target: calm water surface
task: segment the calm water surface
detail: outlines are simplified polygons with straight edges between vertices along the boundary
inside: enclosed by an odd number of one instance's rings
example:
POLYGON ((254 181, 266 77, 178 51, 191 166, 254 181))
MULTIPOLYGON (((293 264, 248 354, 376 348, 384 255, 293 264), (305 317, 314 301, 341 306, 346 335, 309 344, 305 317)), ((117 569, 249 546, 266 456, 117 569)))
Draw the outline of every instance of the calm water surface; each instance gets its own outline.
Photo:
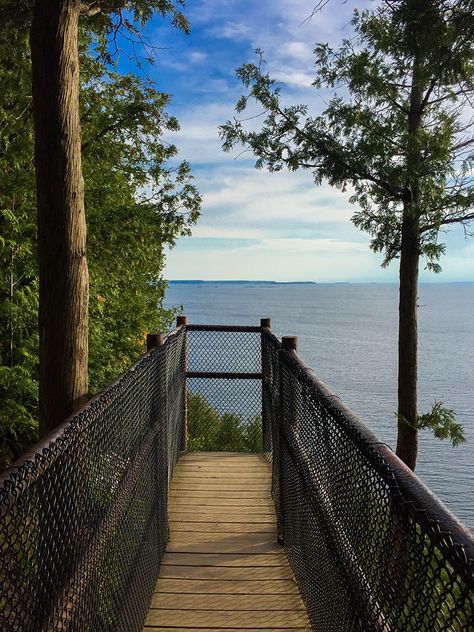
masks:
MULTIPOLYGON (((394 447, 396 443, 396 418, 397 323, 398 286, 382 284, 306 284, 302 285, 270 284, 197 284, 171 284, 167 294, 166 305, 182 305, 189 322, 216 324, 258 324, 261 317, 271 316, 273 329, 277 335, 298 335, 300 355, 347 405, 362 418, 381 440, 394 447)), ((474 383, 473 356, 474 324, 474 284, 467 283, 421 284, 419 293, 419 410, 425 413, 437 399, 456 411, 458 421, 464 426, 467 443, 454 449, 448 443, 437 440, 427 431, 421 434, 417 473, 424 481, 467 526, 474 529, 474 497, 472 493, 474 474, 474 383)))

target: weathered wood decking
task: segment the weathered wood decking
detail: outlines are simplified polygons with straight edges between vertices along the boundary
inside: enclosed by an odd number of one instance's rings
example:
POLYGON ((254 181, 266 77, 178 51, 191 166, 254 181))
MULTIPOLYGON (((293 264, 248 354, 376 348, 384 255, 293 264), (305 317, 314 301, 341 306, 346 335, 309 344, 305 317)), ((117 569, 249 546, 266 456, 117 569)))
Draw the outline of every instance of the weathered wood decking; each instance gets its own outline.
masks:
POLYGON ((276 541, 275 515, 270 495, 271 468, 260 456, 235 453, 200 453, 187 454, 177 465, 170 491, 170 540, 145 624, 144 632, 196 632, 277 630, 281 632, 311 630, 306 613, 284 553, 276 541))

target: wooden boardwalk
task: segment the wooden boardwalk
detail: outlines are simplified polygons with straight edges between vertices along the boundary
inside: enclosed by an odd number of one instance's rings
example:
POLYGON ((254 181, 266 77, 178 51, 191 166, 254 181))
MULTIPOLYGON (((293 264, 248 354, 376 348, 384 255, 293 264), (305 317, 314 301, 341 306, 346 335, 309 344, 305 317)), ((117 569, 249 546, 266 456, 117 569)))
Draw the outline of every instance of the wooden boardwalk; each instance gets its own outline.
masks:
POLYGON ((171 485, 169 510, 170 526, 170 539, 143 632, 209 632, 246 630, 246 632, 272 630, 283 632, 311 630, 309 622, 289 565, 281 548, 276 542, 275 516, 270 494, 271 468, 260 456, 237 453, 210 453, 194 452, 180 459, 171 485))

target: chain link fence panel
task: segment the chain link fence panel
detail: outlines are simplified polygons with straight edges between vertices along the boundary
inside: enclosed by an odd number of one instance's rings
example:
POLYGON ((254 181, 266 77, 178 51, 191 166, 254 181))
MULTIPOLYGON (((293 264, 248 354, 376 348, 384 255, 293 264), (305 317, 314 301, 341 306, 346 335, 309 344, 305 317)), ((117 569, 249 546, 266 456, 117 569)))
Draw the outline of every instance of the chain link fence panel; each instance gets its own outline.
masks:
POLYGON ((184 357, 185 329, 179 329, 169 336, 163 346, 153 349, 115 383, 70 419, 42 444, 21 460, 20 464, 6 471, 0 479, 0 630, 7 632, 74 631, 81 632, 132 632, 141 630, 168 538, 167 489, 183 440, 185 390, 184 357))
POLYGON ((208 451, 250 452, 262 453, 262 356, 260 327, 212 326, 188 325, 188 385, 187 389, 188 437, 188 450, 208 451))
POLYGON ((283 351, 275 336, 263 333, 267 369, 264 378, 273 416, 273 494, 277 511, 279 535, 293 570, 314 629, 323 632, 465 632, 474 629, 474 541, 471 534, 453 517, 410 471, 404 467, 387 447, 381 444, 293 352, 283 351))

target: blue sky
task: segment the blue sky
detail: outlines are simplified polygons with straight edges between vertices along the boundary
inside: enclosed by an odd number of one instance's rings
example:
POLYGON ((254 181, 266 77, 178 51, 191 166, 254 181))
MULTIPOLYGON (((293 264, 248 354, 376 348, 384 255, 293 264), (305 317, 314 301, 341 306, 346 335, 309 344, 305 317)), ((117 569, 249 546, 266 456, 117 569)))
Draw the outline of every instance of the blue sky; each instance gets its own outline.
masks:
MULTIPOLYGON (((188 37, 171 29, 167 23, 156 20, 148 28, 151 41, 158 47, 155 66, 149 71, 160 90, 174 94, 169 111, 178 117, 182 130, 171 138, 179 150, 180 158, 190 161, 197 186, 203 196, 202 215, 190 238, 182 238, 168 255, 165 276, 169 279, 256 279, 366 282, 371 281, 392 282, 397 280, 397 263, 385 270, 380 268, 381 256, 369 251, 367 235, 356 229, 349 220, 355 208, 347 201, 351 193, 342 193, 324 184, 316 188, 309 172, 282 172, 274 174, 254 169, 252 155, 224 154, 218 136, 218 126, 234 115, 234 104, 243 91, 235 76, 235 69, 244 62, 256 60, 255 48, 263 48, 270 73, 284 84, 283 93, 290 103, 310 103, 313 109, 321 108, 322 97, 311 87, 314 43, 326 40, 335 45, 347 34, 353 8, 374 5, 370 1, 358 2, 335 0, 310 20, 306 20, 314 7, 314 0, 188 0, 185 12, 191 23, 192 32, 188 37)), ((445 239, 448 254, 442 260, 443 272, 437 276, 422 271, 421 279, 427 281, 474 280, 474 240, 466 241, 462 229, 457 227, 445 239)))

